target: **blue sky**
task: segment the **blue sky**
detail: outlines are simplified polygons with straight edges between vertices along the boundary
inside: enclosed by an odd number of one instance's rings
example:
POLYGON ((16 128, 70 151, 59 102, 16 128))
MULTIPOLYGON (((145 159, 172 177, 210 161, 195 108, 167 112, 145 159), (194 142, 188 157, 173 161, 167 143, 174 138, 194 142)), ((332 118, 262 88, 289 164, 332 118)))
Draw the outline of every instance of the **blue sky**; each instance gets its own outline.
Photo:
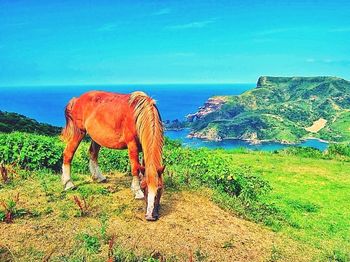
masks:
POLYGON ((203 0, 175 1, 36 1, 0 0, 0 86, 22 85, 117 84, 155 83, 230 83, 255 82, 260 75, 271 75, 288 76, 331 75, 350 79, 350 1, 249 1, 209 1, 203 0))

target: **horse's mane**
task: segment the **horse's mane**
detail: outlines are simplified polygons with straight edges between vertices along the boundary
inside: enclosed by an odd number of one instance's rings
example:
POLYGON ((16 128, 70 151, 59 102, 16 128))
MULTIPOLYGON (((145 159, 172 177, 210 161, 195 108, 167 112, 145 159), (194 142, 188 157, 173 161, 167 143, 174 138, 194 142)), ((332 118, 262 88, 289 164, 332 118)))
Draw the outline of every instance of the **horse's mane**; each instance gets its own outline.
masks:
POLYGON ((144 160, 145 160, 146 169, 156 169, 162 166, 162 158, 163 136, 163 128, 161 118, 158 110, 153 99, 147 96, 144 92, 136 91, 131 94, 129 100, 129 104, 134 106, 134 115, 136 123, 136 128, 139 139, 142 147, 144 160))

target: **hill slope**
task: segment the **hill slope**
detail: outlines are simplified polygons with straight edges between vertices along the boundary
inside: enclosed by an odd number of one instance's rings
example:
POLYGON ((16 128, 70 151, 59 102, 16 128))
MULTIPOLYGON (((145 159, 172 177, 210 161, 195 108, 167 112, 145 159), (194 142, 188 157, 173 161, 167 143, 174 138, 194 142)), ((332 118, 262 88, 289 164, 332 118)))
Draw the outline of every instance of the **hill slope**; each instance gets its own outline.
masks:
POLYGON ((0 258, 1 262, 1 246, 6 244, 14 256, 22 261, 42 261, 44 257, 49 256, 51 261, 107 261, 108 255, 108 241, 102 241, 110 239, 113 233, 116 237, 114 254, 118 257, 118 249, 131 250, 140 256, 152 254, 160 260, 139 260, 132 258, 112 261, 188 261, 191 253, 196 261, 268 261, 275 256, 273 249, 278 245, 278 256, 283 256, 284 261, 310 261, 311 256, 300 255, 305 248, 296 242, 273 232, 261 226, 234 216, 213 204, 207 197, 195 192, 167 192, 164 196, 162 208, 162 217, 155 223, 144 222, 144 202, 134 200, 130 189, 131 177, 118 173, 109 173, 109 182, 102 185, 92 183, 87 175, 79 175, 79 191, 62 194, 58 176, 53 177, 45 173, 39 178, 35 178, 25 182, 16 181, 20 185, 0 191, 0 199, 8 199, 20 192, 20 207, 38 214, 35 218, 28 216, 16 219, 15 223, 10 224, 0 223, 2 238, 0 242, 0 258), (91 207, 89 215, 85 217, 77 216, 77 208, 72 200, 74 195, 79 195, 79 192, 101 192, 93 194, 94 200, 90 201, 91 207), (47 185, 49 192, 43 192, 43 184, 47 185), (55 200, 48 199, 47 194, 55 200), (99 248, 93 249, 95 245, 99 248))
POLYGON ((20 114, 8 112, 0 111, 0 132, 9 133, 15 131, 40 134, 41 135, 56 135, 60 133, 61 129, 60 127, 53 126, 48 124, 40 123, 35 120, 20 114))
POLYGON ((270 77, 264 76, 259 78, 256 88, 237 96, 223 96, 210 98, 200 110, 188 118, 192 123, 192 131, 191 136, 210 140, 237 139, 249 140, 253 142, 258 142, 263 140, 290 143, 298 142, 307 137, 316 137, 326 140, 342 142, 350 140, 350 82, 336 77, 270 77))

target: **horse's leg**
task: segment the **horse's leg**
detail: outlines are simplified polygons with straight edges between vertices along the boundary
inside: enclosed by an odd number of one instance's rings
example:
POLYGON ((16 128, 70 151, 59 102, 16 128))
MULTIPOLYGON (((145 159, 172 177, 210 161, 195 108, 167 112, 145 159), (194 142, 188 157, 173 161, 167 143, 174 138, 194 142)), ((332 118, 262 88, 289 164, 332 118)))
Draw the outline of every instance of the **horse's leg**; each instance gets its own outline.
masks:
POLYGON ((96 143, 96 142, 92 140, 89 150, 90 159, 89 164, 89 168, 92 175, 93 180, 97 181, 98 182, 102 182, 106 181, 106 177, 103 176, 99 168, 97 158, 98 160, 98 154, 100 149, 100 145, 96 143))
POLYGON ((132 192, 134 193, 135 199, 143 199, 144 195, 140 187, 140 183, 139 174, 141 166, 140 167, 139 158, 139 150, 137 145, 135 141, 131 141, 133 142, 128 143, 128 150, 131 167, 131 172, 133 177, 131 187, 132 192))
POLYGON ((68 142, 64 150, 63 155, 63 160, 62 173, 61 180, 64 187, 64 190, 67 190, 75 188, 75 187, 71 179, 70 172, 71 174, 71 162, 73 158, 75 152, 84 136, 85 136, 85 132, 80 132, 82 133, 75 133, 73 137, 68 142))

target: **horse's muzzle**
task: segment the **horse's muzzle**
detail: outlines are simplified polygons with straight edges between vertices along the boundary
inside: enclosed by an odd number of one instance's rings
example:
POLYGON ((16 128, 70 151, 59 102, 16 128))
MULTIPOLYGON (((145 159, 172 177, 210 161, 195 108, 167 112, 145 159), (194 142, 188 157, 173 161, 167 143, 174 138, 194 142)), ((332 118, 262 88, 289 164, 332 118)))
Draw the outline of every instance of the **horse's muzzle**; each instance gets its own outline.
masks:
MULTIPOLYGON (((160 200, 162 193, 162 188, 158 188, 157 193, 154 200, 153 209, 151 210, 149 209, 148 204, 149 204, 147 199, 146 201, 146 204, 147 208, 145 217, 147 221, 154 221, 158 220, 159 216, 160 200)), ((146 199, 148 198, 144 198, 146 199)))
POLYGON ((145 218, 146 218, 147 221, 154 221, 158 220, 159 216, 159 205, 160 207, 159 203, 157 206, 153 208, 153 210, 151 214, 146 214, 145 218))

